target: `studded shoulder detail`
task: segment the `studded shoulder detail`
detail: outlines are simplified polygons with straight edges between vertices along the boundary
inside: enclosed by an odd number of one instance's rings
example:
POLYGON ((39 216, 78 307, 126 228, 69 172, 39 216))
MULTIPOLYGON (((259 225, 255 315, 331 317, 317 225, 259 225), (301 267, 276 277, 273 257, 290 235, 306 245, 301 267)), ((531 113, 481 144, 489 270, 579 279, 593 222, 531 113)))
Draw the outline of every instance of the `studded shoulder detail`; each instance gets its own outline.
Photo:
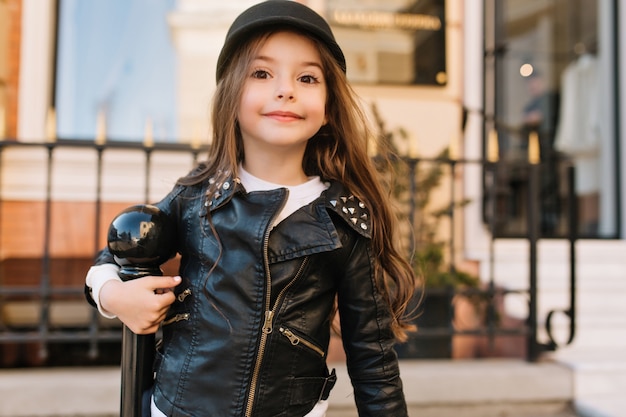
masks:
POLYGON ((350 226, 362 235, 368 238, 371 238, 371 221, 369 211, 363 202, 353 195, 347 195, 345 196, 340 196, 337 198, 331 198, 328 201, 333 210, 339 214, 350 226))
POLYGON ((215 191, 213 195, 209 195, 208 190, 206 195, 204 204, 205 208, 210 210, 215 208, 224 202, 231 195, 234 190, 233 184, 239 184, 240 182, 238 178, 234 178, 230 177, 223 181, 216 184, 216 179, 213 177, 209 179, 209 185, 211 186, 215 185, 215 191))

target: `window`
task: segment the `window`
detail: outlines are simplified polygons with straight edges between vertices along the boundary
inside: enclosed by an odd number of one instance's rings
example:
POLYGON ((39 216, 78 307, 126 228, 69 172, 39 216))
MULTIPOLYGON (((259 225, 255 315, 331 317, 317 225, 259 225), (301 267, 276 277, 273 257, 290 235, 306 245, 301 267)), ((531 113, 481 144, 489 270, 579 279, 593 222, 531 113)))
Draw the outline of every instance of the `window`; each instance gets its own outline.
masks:
POLYGON ((575 166, 576 179, 573 185, 578 208, 577 229, 580 237, 615 237, 617 233, 616 140, 615 115, 616 99, 614 94, 616 70, 614 56, 615 29, 613 19, 615 3, 611 1, 589 0, 486 0, 486 22, 495 22, 486 32, 485 86, 486 132, 496 131, 500 158, 496 178, 496 235, 503 236, 523 235, 526 231, 525 212, 527 204, 529 143, 538 143, 540 156, 539 205, 541 235, 559 237, 567 233, 567 185, 566 166, 575 166))
MULTIPOLYGON (((188 140, 206 123, 205 101, 200 105, 190 105, 201 99, 198 91, 212 91, 212 78, 205 76, 205 69, 189 68, 198 65, 214 65, 211 45, 220 29, 226 31, 231 19, 226 9, 210 2, 198 2, 193 6, 206 16, 223 13, 225 19, 215 18, 212 25, 199 29, 186 26, 182 28, 189 35, 203 32, 209 44, 201 56, 177 55, 172 40, 172 29, 167 18, 184 7, 175 0, 59 0, 57 55, 54 104, 57 112, 57 136, 62 139, 78 139, 93 140, 97 132, 104 130, 108 140, 142 141, 149 122, 156 141, 188 140)), ((354 83, 388 85, 422 85, 443 86, 447 84, 445 29, 445 0, 367 0, 324 0, 321 6, 345 52, 348 63, 348 76, 354 83)))
POLYGON ((326 0, 326 15, 346 56, 349 78, 353 83, 374 84, 400 84, 443 85, 447 84, 445 33, 445 0, 373 0, 365 2, 357 0, 326 0))
POLYGON ((57 110, 59 138, 94 140, 100 119, 101 129, 105 124, 107 139, 143 141, 146 124, 150 123, 156 141, 173 141, 177 137, 175 76, 176 60, 166 19, 168 12, 174 8, 175 0, 89 0, 60 0, 58 22, 58 45, 55 106, 57 110))

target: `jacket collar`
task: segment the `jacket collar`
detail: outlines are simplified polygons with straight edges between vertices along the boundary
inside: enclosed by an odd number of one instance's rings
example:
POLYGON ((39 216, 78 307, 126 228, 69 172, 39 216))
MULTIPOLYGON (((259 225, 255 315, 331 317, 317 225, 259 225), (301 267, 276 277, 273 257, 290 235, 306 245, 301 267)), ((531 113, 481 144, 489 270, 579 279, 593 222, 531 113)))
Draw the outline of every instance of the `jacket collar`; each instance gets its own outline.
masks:
MULTIPOLYGON (((319 197, 323 199, 324 205, 329 211, 333 211, 353 229, 361 235, 367 238, 371 238, 371 219, 369 210, 362 201, 347 190, 343 184, 337 181, 332 181, 328 189, 319 197)), ((206 194, 203 211, 203 215, 208 211, 212 211, 220 207, 228 202, 236 192, 246 192, 238 179, 231 176, 222 182, 217 184, 216 191, 211 195, 206 194)), ((214 178, 209 178, 209 184, 214 185, 217 179, 214 178)))

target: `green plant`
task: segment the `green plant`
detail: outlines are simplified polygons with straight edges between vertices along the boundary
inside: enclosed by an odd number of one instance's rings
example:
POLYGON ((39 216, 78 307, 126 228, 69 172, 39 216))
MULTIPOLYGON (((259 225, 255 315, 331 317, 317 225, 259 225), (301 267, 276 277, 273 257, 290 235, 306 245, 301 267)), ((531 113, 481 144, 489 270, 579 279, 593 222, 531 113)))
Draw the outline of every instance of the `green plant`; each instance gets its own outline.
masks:
POLYGON ((445 170, 450 161, 447 147, 433 160, 426 162, 415 159, 401 158, 398 154, 398 141, 406 141, 410 138, 404 129, 388 130, 375 105, 372 105, 372 112, 378 131, 379 139, 377 167, 387 181, 391 191, 391 195, 400 209, 404 222, 412 226, 405 235, 412 265, 416 273, 422 278, 425 288, 436 288, 453 290, 479 287, 479 278, 464 271, 457 270, 449 258, 450 244, 439 235, 441 221, 450 217, 453 211, 468 204, 470 200, 451 201, 443 207, 433 208, 432 195, 440 187, 445 177, 445 170))

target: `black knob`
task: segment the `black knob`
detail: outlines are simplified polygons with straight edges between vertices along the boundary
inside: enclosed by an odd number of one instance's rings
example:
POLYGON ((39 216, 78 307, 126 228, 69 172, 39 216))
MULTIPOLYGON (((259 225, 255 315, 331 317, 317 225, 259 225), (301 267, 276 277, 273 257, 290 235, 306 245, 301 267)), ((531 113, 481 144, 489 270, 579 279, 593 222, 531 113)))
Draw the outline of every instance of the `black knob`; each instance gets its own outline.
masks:
POLYGON ((111 223, 108 233, 108 248, 114 256, 117 263, 121 266, 120 277, 125 280, 148 275, 163 275, 160 266, 175 254, 175 241, 176 235, 175 228, 171 220, 155 206, 149 205, 136 205, 128 208, 120 213, 111 223))

